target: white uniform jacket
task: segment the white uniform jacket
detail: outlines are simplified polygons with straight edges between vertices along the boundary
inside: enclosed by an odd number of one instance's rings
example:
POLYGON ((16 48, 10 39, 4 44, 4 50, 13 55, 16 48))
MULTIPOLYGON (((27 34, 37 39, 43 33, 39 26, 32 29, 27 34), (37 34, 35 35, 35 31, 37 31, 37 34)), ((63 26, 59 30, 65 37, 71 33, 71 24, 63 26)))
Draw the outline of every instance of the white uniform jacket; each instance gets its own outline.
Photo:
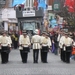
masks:
POLYGON ((40 44, 41 40, 41 37, 39 35, 35 35, 33 36, 32 37, 31 42, 33 45, 33 49, 40 49, 41 48, 40 44))
POLYGON ((59 47, 62 48, 63 48, 63 43, 65 36, 62 36, 60 39, 59 43, 59 47))
POLYGON ((42 36, 41 39, 41 45, 44 46, 48 46, 50 49, 50 47, 52 44, 51 45, 51 40, 48 36, 48 38, 46 38, 42 36))
POLYGON ((11 47, 12 41, 10 36, 7 36, 9 44, 9 47, 11 47))
POLYGON ((10 39, 9 41, 7 36, 2 36, 1 39, 1 46, 8 46, 10 43, 10 39))
POLYGON ((66 50, 64 46, 64 49, 63 46, 63 45, 68 46, 72 46, 73 41, 74 40, 69 37, 66 38, 65 36, 62 36, 59 43, 60 48, 62 48, 63 48, 64 51, 66 50), (67 42, 66 40, 67 38, 67 42))
MULTIPOLYGON (((25 36, 21 35, 19 37, 19 50, 23 50, 22 43, 22 41, 24 37, 25 36)), ((25 37, 29 40, 29 44, 30 44, 30 40, 28 35, 25 37)))
POLYGON ((61 34, 58 34, 57 40, 59 43, 61 36, 61 34))
POLYGON ((63 44, 65 44, 65 46, 72 46, 73 42, 73 41, 74 40, 69 37, 64 39, 63 44), (65 41, 67 38, 67 42, 65 41))
POLYGON ((19 46, 20 44, 19 49, 22 50, 23 50, 23 47, 29 47, 30 43, 31 45, 30 40, 28 36, 24 37, 22 34, 19 38, 19 46))

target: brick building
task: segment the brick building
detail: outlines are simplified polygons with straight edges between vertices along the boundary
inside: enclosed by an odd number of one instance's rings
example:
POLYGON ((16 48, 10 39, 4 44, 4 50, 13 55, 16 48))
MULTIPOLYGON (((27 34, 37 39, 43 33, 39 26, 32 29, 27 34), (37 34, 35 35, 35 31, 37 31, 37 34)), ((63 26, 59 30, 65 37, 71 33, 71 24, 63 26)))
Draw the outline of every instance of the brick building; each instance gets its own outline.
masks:
POLYGON ((55 0, 47 0, 47 4, 50 5, 52 5, 54 1, 55 0))

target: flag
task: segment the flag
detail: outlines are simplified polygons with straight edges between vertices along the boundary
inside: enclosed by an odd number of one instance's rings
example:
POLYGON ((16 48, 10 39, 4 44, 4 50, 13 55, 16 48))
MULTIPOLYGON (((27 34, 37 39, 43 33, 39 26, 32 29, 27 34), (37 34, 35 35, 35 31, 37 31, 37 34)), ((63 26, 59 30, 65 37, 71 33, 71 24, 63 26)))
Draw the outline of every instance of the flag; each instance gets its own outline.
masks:
POLYGON ((68 9, 69 12, 74 13, 75 12, 73 7, 71 5, 68 9))
POLYGON ((37 10, 38 7, 38 1, 36 0, 34 0, 34 8, 35 6, 37 10))
POLYGON ((64 5, 68 7, 68 11, 74 13, 75 11, 75 0, 65 0, 65 4, 64 5))
POLYGON ((65 4, 63 5, 68 6, 70 5, 70 0, 65 0, 65 4))
POLYGON ((38 7, 42 7, 44 9, 48 8, 47 7, 46 0, 38 0, 38 7))

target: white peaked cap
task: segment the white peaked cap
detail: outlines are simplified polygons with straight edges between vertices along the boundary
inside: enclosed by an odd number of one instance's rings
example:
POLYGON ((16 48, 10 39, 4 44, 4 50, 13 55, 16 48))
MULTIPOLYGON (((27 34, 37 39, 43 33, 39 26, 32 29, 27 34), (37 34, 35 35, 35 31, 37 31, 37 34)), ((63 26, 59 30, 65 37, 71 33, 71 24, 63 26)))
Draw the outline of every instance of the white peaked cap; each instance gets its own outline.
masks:
POLYGON ((35 29, 35 34, 38 34, 38 29, 35 29))

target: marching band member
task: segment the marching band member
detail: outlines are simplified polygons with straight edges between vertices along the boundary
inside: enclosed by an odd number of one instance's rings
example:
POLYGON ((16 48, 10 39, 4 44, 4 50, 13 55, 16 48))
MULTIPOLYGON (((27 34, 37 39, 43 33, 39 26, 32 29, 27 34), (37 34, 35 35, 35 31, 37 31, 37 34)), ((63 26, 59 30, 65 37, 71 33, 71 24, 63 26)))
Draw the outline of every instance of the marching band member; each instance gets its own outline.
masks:
POLYGON ((33 59, 34 63, 38 63, 38 58, 40 47, 40 41, 41 37, 38 35, 38 29, 35 30, 35 35, 32 36, 31 42, 33 46, 33 59))
POLYGON ((60 59, 63 61, 65 61, 64 56, 65 51, 63 49, 63 40, 65 37, 65 36, 64 32, 63 32, 61 37, 59 41, 60 53, 60 59))
POLYGON ((10 41, 8 39, 8 37, 7 37, 5 32, 3 32, 3 34, 1 38, 1 45, 2 49, 1 50, 1 57, 2 63, 7 63, 8 61, 9 51, 8 47, 10 47, 10 41))
POLYGON ((27 59, 29 50, 30 44, 30 40, 27 36, 27 33, 25 32, 23 32, 23 37, 22 35, 19 39, 20 51, 21 56, 22 60, 23 63, 27 63, 27 59))
POLYGON ((63 54, 62 58, 63 56, 63 61, 67 63, 70 63, 70 56, 72 48, 73 39, 71 39, 68 35, 68 33, 65 33, 65 36, 62 40, 62 46, 63 50, 63 54))
POLYGON ((65 60, 66 58, 66 63, 70 63, 70 57, 72 50, 72 46, 74 41, 73 40, 70 36, 66 35, 68 36, 65 36, 64 45, 66 49, 66 56, 65 60))
MULTIPOLYGON (((41 57, 41 62, 43 62, 43 59, 42 61, 43 57, 43 53, 41 49, 40 51, 41 57)), ((45 32, 42 32, 41 37, 41 42, 42 40, 45 36, 45 32)))
POLYGON ((42 61, 43 63, 47 63, 47 56, 49 49, 51 46, 51 42, 50 38, 49 38, 47 33, 45 33, 44 39, 43 37, 41 41, 42 49, 41 48, 42 56, 42 61))

